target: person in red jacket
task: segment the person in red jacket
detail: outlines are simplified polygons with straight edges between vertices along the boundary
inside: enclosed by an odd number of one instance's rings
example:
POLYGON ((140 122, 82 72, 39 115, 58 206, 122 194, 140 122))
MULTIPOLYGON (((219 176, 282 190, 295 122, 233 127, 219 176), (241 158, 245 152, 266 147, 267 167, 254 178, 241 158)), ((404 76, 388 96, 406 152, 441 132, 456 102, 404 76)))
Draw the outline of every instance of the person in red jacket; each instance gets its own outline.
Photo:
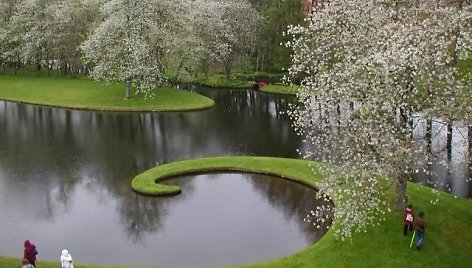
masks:
POLYGON ((403 222, 404 226, 403 231, 404 236, 406 236, 408 232, 408 230, 411 231, 413 230, 413 225, 415 217, 414 215, 414 211, 412 207, 412 205, 408 205, 403 214, 403 222))
POLYGON ((37 256, 38 252, 36 249, 35 245, 28 240, 27 239, 24 243, 24 258, 28 260, 29 263, 35 267, 36 267, 35 263, 36 259, 36 254, 37 256))

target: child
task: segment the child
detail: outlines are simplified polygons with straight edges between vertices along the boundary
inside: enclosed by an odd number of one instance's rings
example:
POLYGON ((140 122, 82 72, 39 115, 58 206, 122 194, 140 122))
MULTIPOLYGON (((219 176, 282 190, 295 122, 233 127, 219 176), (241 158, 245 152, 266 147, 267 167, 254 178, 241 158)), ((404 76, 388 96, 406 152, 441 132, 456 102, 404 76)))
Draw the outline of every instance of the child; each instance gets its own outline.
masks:
POLYGON ((62 267, 63 268, 71 268, 75 267, 73 265, 72 258, 67 249, 63 249, 61 253, 60 259, 62 267))
POLYGON ((408 230, 411 231, 413 230, 414 216, 414 212, 412 208, 412 205, 408 205, 408 206, 404 211, 403 223, 404 225, 403 232, 405 237, 407 234, 408 230))

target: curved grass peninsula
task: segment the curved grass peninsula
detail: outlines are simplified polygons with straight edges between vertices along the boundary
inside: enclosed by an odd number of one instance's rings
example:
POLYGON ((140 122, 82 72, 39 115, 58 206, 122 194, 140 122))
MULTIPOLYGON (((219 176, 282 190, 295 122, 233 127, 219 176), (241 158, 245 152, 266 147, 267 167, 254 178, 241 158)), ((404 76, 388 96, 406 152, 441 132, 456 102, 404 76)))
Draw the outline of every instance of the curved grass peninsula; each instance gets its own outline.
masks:
POLYGON ((234 157, 219 157, 205 158, 175 162, 157 166, 144 172, 133 178, 132 183, 133 190, 143 195, 162 196, 175 195, 180 193, 181 189, 177 186, 158 184, 157 182, 164 179, 181 175, 196 173, 200 173, 220 171, 232 171, 257 173, 271 175, 296 181, 312 187, 316 188, 316 181, 322 177, 313 173, 307 163, 307 161, 295 159, 291 159, 264 157, 254 157, 236 156, 234 157))
POLYGON ((155 96, 146 99, 141 95, 132 95, 130 99, 124 100, 124 84, 114 83, 116 84, 105 85, 90 79, 83 78, 77 79, 22 76, 4 76, 0 75, 0 100, 12 101, 30 104, 71 109, 122 112, 156 112, 179 111, 186 111, 206 109, 213 107, 215 103, 210 98, 194 93, 169 87, 160 87, 155 90, 155 96))

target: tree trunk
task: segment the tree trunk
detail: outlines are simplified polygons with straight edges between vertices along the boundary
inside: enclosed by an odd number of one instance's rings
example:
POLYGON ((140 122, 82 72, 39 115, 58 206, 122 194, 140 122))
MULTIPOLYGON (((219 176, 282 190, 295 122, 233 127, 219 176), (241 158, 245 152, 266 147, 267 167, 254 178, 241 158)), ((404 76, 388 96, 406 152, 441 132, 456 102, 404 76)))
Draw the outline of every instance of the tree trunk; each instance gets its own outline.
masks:
POLYGON ((41 68, 41 64, 39 60, 36 62, 36 68, 37 76, 41 75, 40 74, 41 68))
POLYGON ((259 64, 260 56, 259 52, 260 54, 259 50, 260 51, 259 47, 257 47, 256 56, 256 72, 260 71, 259 70, 259 64))
POLYGON ((446 145, 447 153, 447 157, 448 161, 451 161, 452 157, 452 123, 448 123, 447 126, 447 141, 446 145))
POLYGON ((232 67, 232 61, 230 60, 226 60, 224 64, 226 76, 227 79, 231 79, 230 78, 232 67))
POLYGON ((178 77, 182 68, 183 68, 183 64, 184 64, 185 57, 182 57, 182 58, 177 69, 176 74, 173 80, 174 80, 175 83, 177 83, 178 77))
POLYGON ((470 171, 471 168, 472 170, 472 127, 469 126, 468 129, 468 133, 467 137, 468 143, 467 142, 468 148, 468 157, 469 161, 468 162, 469 172, 469 176, 471 176, 472 175, 470 171))
POLYGON ((125 99, 129 99, 131 94, 131 79, 127 79, 126 82, 125 98, 125 99))
MULTIPOLYGON (((426 130, 426 137, 425 137, 427 144, 427 151, 428 155, 431 154, 432 150, 432 119, 428 119, 427 117, 426 130)), ((428 157, 429 159, 429 156, 428 157)))
POLYGON ((398 211, 404 210, 406 207, 408 202, 407 191, 407 177, 404 175, 400 175, 400 176, 397 181, 396 191, 395 206, 395 210, 398 211))
POLYGON ((261 71, 263 72, 264 71, 264 67, 265 53, 262 54, 261 63, 261 71))

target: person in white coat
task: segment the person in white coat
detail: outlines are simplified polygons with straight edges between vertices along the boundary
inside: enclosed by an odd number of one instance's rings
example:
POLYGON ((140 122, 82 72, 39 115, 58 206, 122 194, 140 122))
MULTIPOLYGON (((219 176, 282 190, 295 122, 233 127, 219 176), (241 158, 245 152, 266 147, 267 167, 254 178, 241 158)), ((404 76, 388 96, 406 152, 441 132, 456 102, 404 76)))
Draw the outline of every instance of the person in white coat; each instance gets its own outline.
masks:
POLYGON ((72 258, 67 249, 63 249, 60 258, 61 263, 62 267, 63 268, 74 268, 72 258))

